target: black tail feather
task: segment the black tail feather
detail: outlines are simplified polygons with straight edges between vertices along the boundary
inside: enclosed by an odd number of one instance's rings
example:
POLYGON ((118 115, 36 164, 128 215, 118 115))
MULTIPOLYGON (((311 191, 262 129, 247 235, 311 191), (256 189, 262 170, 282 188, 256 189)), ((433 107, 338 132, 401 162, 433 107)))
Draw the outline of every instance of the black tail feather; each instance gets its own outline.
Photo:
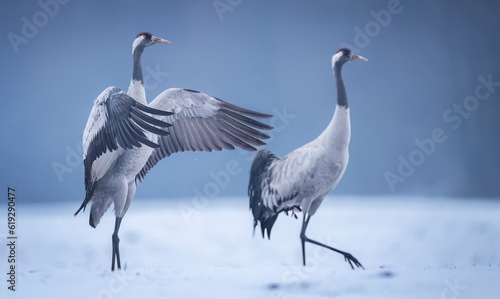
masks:
POLYGON ((79 212, 83 210, 84 212, 86 207, 93 195, 94 191, 93 185, 89 190, 86 191, 86 196, 84 200, 79 208, 74 214, 73 216, 77 216, 79 212))
POLYGON ((279 158, 268 150, 260 150, 257 154, 253 162, 250 173, 250 178, 248 190, 248 194, 250 199, 250 208, 252 211, 254 218, 254 233, 257 225, 260 221, 262 236, 264 239, 266 230, 267 232, 268 239, 270 239, 270 234, 273 226, 278 216, 279 212, 275 212, 272 208, 265 206, 262 196, 263 189, 262 191, 263 183, 269 182, 269 171, 271 163, 279 158))
MULTIPOLYGON (((269 240, 272 228, 276 220, 277 220, 278 214, 275 214, 275 215, 262 219, 260 219, 261 229, 262 233, 262 237, 265 238, 265 233, 267 229, 267 236, 269 240)), ((256 222, 256 221, 254 221, 254 228, 255 230, 256 222)))

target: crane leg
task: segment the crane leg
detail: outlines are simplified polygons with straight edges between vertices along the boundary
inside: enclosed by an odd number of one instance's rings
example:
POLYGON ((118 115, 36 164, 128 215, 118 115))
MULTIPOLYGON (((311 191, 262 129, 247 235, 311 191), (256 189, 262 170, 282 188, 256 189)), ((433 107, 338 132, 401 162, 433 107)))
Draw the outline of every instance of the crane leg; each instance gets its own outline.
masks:
POLYGON ((307 227, 310 217, 307 213, 304 213, 303 218, 302 227, 300 236, 301 240, 303 257, 303 263, 304 267, 306 265, 305 250, 305 243, 307 238, 305 235, 305 231, 307 227))
POLYGON ((120 227, 121 222, 123 218, 117 217, 116 217, 115 221, 115 225, 114 232, 112 236, 112 261, 111 270, 114 271, 115 269, 115 260, 118 267, 116 268, 121 269, 120 255, 119 252, 119 242, 120 240, 118 236, 118 232, 120 227))
POLYGON ((352 269, 355 269, 353 265, 353 264, 357 267, 364 269, 364 268, 360 262, 354 257, 349 253, 342 251, 326 245, 314 240, 310 239, 306 237, 305 232, 311 216, 309 215, 306 216, 304 213, 304 216, 302 228, 300 238, 301 236, 303 255, 303 263, 305 267, 305 242, 307 242, 318 245, 331 250, 339 253, 343 255, 345 259, 350 265, 352 269))

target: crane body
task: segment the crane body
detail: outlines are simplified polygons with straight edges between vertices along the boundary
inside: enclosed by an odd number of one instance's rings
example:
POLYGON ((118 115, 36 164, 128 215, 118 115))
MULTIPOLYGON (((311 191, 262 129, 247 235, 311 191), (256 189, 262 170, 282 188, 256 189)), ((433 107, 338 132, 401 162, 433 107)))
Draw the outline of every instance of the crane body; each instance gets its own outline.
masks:
POLYGON ((89 225, 95 228, 106 211, 113 205, 115 214, 115 225, 112 237, 112 271, 121 268, 118 233, 123 219, 135 195, 137 183, 143 180, 150 169, 162 159, 178 152, 191 151, 206 151, 241 148, 250 151, 256 151, 255 146, 261 146, 269 136, 258 130, 268 130, 273 128, 252 118, 269 118, 271 115, 249 110, 223 101, 200 92, 188 89, 171 88, 163 92, 148 104, 146 98, 141 62, 141 57, 145 48, 156 43, 171 43, 146 32, 140 32, 133 41, 133 66, 132 79, 127 94, 116 87, 109 87, 99 95, 95 101, 83 135, 85 183, 86 196, 75 216, 90 203, 89 225))
POLYGON ((297 212, 303 211, 302 229, 300 235, 303 257, 303 264, 306 265, 305 250, 305 243, 309 242, 332 250, 341 253, 353 268, 363 266, 351 254, 331 247, 308 238, 305 233, 311 216, 315 214, 326 195, 338 184, 346 169, 349 158, 348 152, 351 133, 350 122, 350 110, 344 85, 341 74, 342 66, 348 61, 355 59, 366 60, 364 57, 354 54, 348 49, 342 48, 332 57, 332 66, 334 70, 337 88, 337 102, 334 114, 331 121, 327 127, 316 139, 293 151, 281 159, 267 150, 260 150, 257 154, 252 165, 248 190, 250 205, 254 218, 254 231, 259 222, 263 238, 266 233, 269 239, 272 228, 280 213, 291 211, 293 216, 297 212))

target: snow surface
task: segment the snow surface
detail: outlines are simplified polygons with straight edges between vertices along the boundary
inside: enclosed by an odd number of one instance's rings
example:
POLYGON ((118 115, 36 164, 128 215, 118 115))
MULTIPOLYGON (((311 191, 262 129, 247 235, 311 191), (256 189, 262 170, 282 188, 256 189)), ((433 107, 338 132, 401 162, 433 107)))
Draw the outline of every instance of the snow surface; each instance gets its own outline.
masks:
MULTIPOLYGON (((203 201, 189 199, 135 200, 123 221, 120 233, 122 262, 127 268, 123 271, 111 272, 111 235, 115 218, 109 210, 96 230, 88 226, 88 211, 76 217, 71 216, 80 203, 51 205, 20 205, 17 216, 17 289, 15 293, 6 289, 7 253, 6 245, 0 247, 1 298, 276 298, 499 298, 500 276, 500 202, 484 200, 362 197, 328 197, 310 223, 307 236, 351 253, 365 266, 366 270, 352 270, 341 255, 310 244, 306 245, 308 267, 302 267, 299 234, 301 221, 281 214, 273 229, 270 241, 262 239, 258 230, 252 238, 252 218, 246 197, 203 201)), ((2 229, 0 237, 6 241, 6 231, 2 229)))

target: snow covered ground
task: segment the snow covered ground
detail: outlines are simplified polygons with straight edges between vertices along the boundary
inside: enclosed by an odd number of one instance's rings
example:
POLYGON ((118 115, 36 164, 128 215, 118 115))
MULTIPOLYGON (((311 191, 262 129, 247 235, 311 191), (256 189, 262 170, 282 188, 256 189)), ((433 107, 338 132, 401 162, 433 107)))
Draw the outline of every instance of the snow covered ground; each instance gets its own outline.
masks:
MULTIPOLYGON (((484 200, 406 198, 328 197, 310 223, 307 236, 351 253, 365 266, 366 270, 352 270, 340 255, 310 244, 306 245, 308 267, 302 267, 299 234, 301 221, 281 214, 272 232, 271 241, 261 239, 259 230, 252 239, 252 218, 246 197, 194 202, 190 199, 135 200, 123 221, 120 233, 122 262, 127 269, 113 273, 110 270, 113 215, 110 210, 95 230, 88 226, 88 211, 74 219, 72 215, 80 203, 56 205, 31 205, 18 207, 17 282, 15 294, 7 289, 7 246, 0 247, 0 298, 281 298, 500 298, 500 202, 484 200)), ((2 229, 0 237, 6 241, 6 231, 2 229)))

